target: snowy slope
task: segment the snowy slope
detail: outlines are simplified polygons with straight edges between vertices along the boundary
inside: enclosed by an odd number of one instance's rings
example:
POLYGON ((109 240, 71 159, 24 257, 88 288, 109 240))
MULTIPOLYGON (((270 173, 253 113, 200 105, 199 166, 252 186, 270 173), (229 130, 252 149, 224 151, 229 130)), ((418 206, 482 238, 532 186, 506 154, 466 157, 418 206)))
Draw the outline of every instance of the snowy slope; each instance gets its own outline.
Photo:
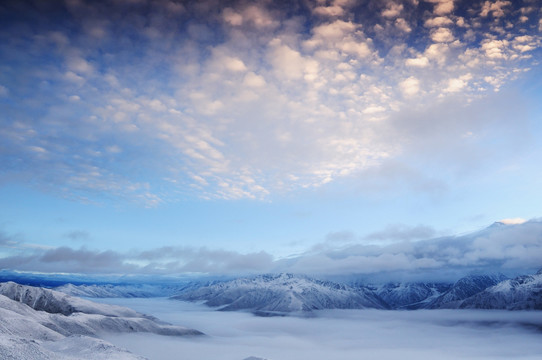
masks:
MULTIPOLYGON (((51 290, 8 282, 9 283, 0 283, 0 293, 3 297, 6 308, 5 297, 19 303, 27 306, 22 308, 28 310, 23 315, 32 317, 37 320, 47 324, 46 326, 64 335, 76 334, 95 335, 101 331, 130 332, 149 332, 166 335, 194 335, 200 332, 190 329, 167 325, 150 316, 145 315, 128 308, 113 305, 101 304, 71 296, 51 290)), ((7 308, 21 315, 21 307, 7 308)))
POLYGON ((205 286, 195 290, 187 291, 172 298, 189 301, 204 300, 207 305, 219 307, 223 310, 250 310, 260 314, 277 312, 283 313, 324 309, 351 309, 372 308, 383 309, 387 308, 386 303, 370 290, 366 288, 354 289, 345 285, 336 284, 332 282, 316 280, 303 276, 288 274, 279 274, 277 275, 262 275, 249 278, 241 278, 226 282, 205 286))
POLYGON ((414 283, 389 283, 381 285, 374 285, 369 287, 388 304, 391 309, 408 309, 412 310, 426 307, 429 302, 433 301, 439 296, 450 289, 451 284, 441 283, 429 283, 418 282, 414 283))
POLYGON ((195 330, 166 324, 127 308, 95 303, 86 300, 75 298, 50 290, 11 283, 0 283, 0 359, 142 359, 97 338, 103 332, 147 332, 164 335, 178 336, 202 334, 195 330))
POLYGON ((146 358, 136 355, 124 349, 115 346, 105 341, 99 339, 83 336, 75 336, 67 337, 57 341, 37 341, 31 338, 23 338, 2 334, 0 332, 0 359, 21 360, 101 360, 105 359, 112 360, 145 360, 146 358))
POLYGON ((542 269, 537 274, 529 276, 520 276, 513 279, 505 280, 474 295, 466 299, 460 304, 459 308, 499 309, 518 310, 542 310, 542 269))
POLYGON ((54 288, 54 290, 73 296, 95 298, 141 298, 156 297, 171 296, 178 292, 182 291, 182 287, 163 286, 142 284, 132 285, 101 284, 99 285, 80 285, 67 284, 54 288))
POLYGON ((38 287, 21 285, 13 282, 0 283, 0 294, 5 296, 13 300, 26 304, 35 310, 39 310, 51 313, 57 313, 65 315, 69 315, 75 312, 80 312, 88 314, 99 314, 108 316, 138 317, 142 315, 130 309, 111 305, 99 304, 83 299, 71 296, 55 291, 38 287))
POLYGON ((468 298, 507 279, 507 277, 501 274, 494 275, 472 275, 464 277, 455 282, 451 288, 427 304, 425 308, 431 308, 435 309, 440 308, 457 308, 463 300, 468 298))
POLYGON ((76 285, 69 283, 54 288, 54 290, 73 296, 92 298, 139 298, 162 297, 169 297, 180 293, 186 291, 215 283, 216 281, 191 281, 176 285, 148 284, 108 284, 76 285))

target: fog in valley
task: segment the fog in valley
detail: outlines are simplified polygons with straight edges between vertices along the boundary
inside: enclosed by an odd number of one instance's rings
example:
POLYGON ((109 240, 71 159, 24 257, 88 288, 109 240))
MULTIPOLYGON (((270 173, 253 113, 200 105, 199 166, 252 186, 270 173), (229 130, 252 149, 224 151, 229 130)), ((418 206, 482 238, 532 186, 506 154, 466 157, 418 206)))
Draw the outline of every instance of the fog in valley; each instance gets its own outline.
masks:
POLYGON ((516 312, 488 310, 428 310, 406 311, 354 310, 329 310, 316 312, 308 316, 258 317, 249 313, 216 311, 203 305, 160 298, 156 299, 102 299, 98 301, 130 307, 168 322, 197 329, 204 332, 208 336, 177 338, 146 334, 103 334, 105 340, 151 359, 202 359, 242 360, 251 357, 273 360, 304 359, 413 359, 494 359, 503 358, 526 359, 539 359, 542 352, 542 312, 516 312))

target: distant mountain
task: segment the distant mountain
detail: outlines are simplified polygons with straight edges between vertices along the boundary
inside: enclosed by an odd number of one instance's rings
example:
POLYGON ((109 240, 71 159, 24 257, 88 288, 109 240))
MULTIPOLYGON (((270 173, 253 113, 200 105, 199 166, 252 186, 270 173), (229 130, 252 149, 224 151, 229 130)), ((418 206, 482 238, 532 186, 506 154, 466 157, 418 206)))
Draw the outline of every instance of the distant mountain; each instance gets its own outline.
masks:
POLYGON ((380 285, 373 285, 369 286, 376 294, 386 302, 391 309, 403 309, 408 310, 425 309, 458 308, 462 301, 478 293, 507 279, 503 274, 497 275, 472 275, 464 277, 452 284, 446 283, 419 282, 409 283, 388 283, 380 285))
POLYGON ((520 276, 513 279, 505 280, 478 293, 462 301, 459 307, 464 308, 491 309, 524 310, 542 310, 542 268, 537 274, 520 276))
POLYGON ((402 283, 390 283, 366 286, 355 282, 350 285, 312 279, 306 276, 289 274, 265 275, 237 279, 189 289, 171 298, 189 301, 205 301, 205 304, 225 311, 240 310, 248 310, 260 315, 267 315, 327 309, 402 309, 406 310, 427 309, 481 308, 488 309, 542 309, 542 269, 538 274, 531 276, 522 276, 511 280, 502 274, 486 275, 470 275, 462 278, 452 284, 428 282, 402 283))
POLYGON ((218 280, 201 281, 196 281, 182 282, 178 285, 164 284, 95 284, 89 285, 85 284, 79 285, 75 285, 70 283, 60 286, 54 288, 54 290, 73 296, 91 298, 141 298, 164 297, 169 297, 191 290, 222 282, 218 280))
POLYGON ((438 308, 458 308, 462 301, 478 293, 507 279, 507 277, 502 274, 498 274, 496 275, 472 275, 464 277, 455 282, 449 289, 442 294, 426 304, 425 308, 437 309, 438 308))
POLYGON ((168 285, 146 284, 95 284, 91 285, 83 284, 81 285, 67 284, 54 288, 54 290, 73 296, 93 298, 140 298, 163 297, 168 297, 195 287, 200 287, 209 283, 192 282, 181 285, 168 285))
POLYGON ((97 338, 99 334, 105 332, 146 332, 174 336, 196 335, 201 334, 199 331, 163 323, 152 317, 144 315, 124 307, 95 303, 50 290, 8 282, 0 284, 0 359, 144 359, 97 338))
POLYGON ((381 285, 373 285, 369 287, 388 304, 391 309, 406 309, 411 310, 428 307, 426 305, 450 289, 452 285, 446 283, 416 282, 414 283, 388 283, 381 285))
POLYGON ((365 308, 386 309, 387 305, 381 298, 368 288, 361 288, 355 289, 348 286, 327 281, 316 280, 305 276, 289 274, 280 274, 276 275, 263 275, 247 278, 242 278, 202 287, 198 289, 184 292, 172 299, 192 301, 203 300, 207 306, 220 307, 220 310, 249 310, 261 315, 275 314, 326 309, 361 309, 365 308))

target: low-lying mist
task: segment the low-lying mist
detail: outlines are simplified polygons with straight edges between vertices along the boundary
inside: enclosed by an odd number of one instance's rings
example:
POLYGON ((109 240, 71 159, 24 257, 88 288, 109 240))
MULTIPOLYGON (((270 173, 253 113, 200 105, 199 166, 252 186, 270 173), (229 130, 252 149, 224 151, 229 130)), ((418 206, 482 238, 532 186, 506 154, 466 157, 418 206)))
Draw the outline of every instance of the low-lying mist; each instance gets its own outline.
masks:
POLYGON ((104 335, 105 339, 117 345, 154 360, 168 359, 199 360, 242 360, 252 356, 269 360, 308 359, 403 359, 491 359, 502 358, 525 359, 539 359, 542 352, 542 312, 519 312, 484 310, 429 310, 407 311, 353 310, 333 310, 319 311, 307 317, 258 317, 248 313, 215 311, 202 305, 163 299, 101 299, 101 301, 130 307, 176 325, 191 327, 207 333, 206 337, 178 338, 146 334, 104 335))

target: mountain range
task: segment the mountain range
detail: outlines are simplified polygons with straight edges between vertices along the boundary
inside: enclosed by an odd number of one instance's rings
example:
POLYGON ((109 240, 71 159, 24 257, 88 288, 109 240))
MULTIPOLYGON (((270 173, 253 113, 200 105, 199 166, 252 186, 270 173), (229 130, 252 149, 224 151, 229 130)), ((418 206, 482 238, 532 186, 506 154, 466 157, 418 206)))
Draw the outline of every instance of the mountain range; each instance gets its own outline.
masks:
POLYGON ((388 309, 388 305, 370 289, 366 288, 353 289, 347 285, 312 279, 306 276, 290 274, 278 274, 274 275, 263 275, 247 278, 242 278, 201 287, 197 289, 185 291, 171 299, 194 301, 204 300, 207 305, 217 307, 224 311, 239 310, 250 310, 263 315, 267 314, 296 312, 329 309, 361 309, 365 308, 388 309))
POLYGON ((160 296, 182 301, 201 301, 207 305, 222 311, 246 310, 261 315, 272 315, 328 309, 396 309, 405 310, 428 309, 455 309, 470 308, 518 310, 523 309, 542 309, 542 270, 536 274, 521 276, 511 279, 502 274, 491 274, 471 275, 461 278, 454 283, 440 282, 390 282, 382 284, 365 284, 354 281, 344 283, 315 279, 305 275, 282 273, 242 277, 227 281, 194 281, 176 286, 164 286, 154 285, 148 287, 123 285, 64 285, 55 289, 73 295, 87 297, 143 297, 160 296))
POLYGON ((487 275, 472 275, 464 277, 452 284, 442 283, 390 283, 378 285, 361 285, 353 286, 326 281, 312 279, 306 276, 289 274, 264 275, 242 278, 185 291, 171 299, 191 301, 203 301, 207 305, 224 311, 239 310, 247 310, 260 314, 307 311, 326 309, 362 309, 366 308, 381 309, 451 309, 472 308, 517 310, 522 309, 542 309, 542 270, 538 274, 508 279, 503 274, 487 275))

